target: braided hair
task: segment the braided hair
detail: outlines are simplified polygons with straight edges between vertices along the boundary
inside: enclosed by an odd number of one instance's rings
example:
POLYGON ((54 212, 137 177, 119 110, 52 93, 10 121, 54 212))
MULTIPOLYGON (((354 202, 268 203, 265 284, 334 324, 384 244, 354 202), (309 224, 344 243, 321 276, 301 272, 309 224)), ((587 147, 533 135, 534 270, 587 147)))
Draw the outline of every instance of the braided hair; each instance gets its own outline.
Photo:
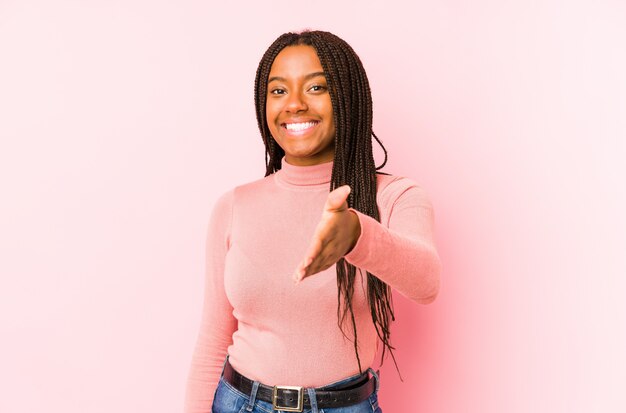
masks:
MULTIPOLYGON (((330 191, 347 184, 352 188, 347 200, 349 206, 379 221, 380 217, 376 202, 377 184, 377 172, 387 163, 387 151, 372 130, 373 109, 370 87, 364 68, 358 56, 348 43, 330 32, 306 30, 300 33, 286 33, 278 37, 267 50, 260 61, 255 77, 255 102, 257 122, 265 145, 266 177, 281 169, 281 160, 285 153, 271 135, 266 118, 266 106, 268 78, 274 59, 286 46, 311 45, 316 51, 325 74, 332 103, 334 123, 336 128, 334 158, 330 186, 330 191), (372 148, 372 136, 383 149, 385 158, 380 167, 375 165, 372 148)), ((373 274, 367 272, 367 298, 376 331, 383 344, 381 366, 387 348, 399 373, 390 340, 390 322, 395 320, 392 301, 391 288, 373 274)), ((360 373, 362 368, 358 351, 356 325, 352 304, 356 267, 342 258, 336 263, 338 292, 338 324, 343 334, 347 337, 342 327, 349 312, 354 336, 354 347, 360 373)))

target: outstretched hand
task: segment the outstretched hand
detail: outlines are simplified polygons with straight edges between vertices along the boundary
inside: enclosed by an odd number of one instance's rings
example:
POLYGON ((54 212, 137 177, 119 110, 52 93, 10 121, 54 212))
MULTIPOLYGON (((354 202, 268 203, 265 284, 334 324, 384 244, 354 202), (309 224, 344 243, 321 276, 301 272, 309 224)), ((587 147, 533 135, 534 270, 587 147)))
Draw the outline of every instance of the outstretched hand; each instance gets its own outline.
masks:
POLYGON ((330 267, 353 248, 357 241, 361 231, 359 220, 357 215, 348 209, 347 198, 351 189, 347 184, 330 192, 326 201, 320 222, 317 226, 309 247, 303 259, 298 266, 294 274, 294 282, 297 283, 306 277, 317 273, 330 267))

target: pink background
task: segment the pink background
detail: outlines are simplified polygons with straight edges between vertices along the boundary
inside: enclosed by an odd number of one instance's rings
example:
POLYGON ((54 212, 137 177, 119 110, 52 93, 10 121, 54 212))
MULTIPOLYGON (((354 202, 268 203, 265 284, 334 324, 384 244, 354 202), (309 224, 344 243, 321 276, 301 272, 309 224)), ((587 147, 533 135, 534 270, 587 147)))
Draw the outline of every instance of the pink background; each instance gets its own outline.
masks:
POLYGON ((626 5, 621 1, 415 1, 403 3, 374 1, 259 2, 143 1, 0 1, 0 413, 180 412, 191 353, 199 325, 205 230, 213 203, 224 190, 264 175, 263 147, 256 127, 252 97, 254 70, 265 48, 282 32, 310 27, 329 30, 346 39, 361 56, 370 77, 375 105, 375 130, 391 153, 386 172, 409 176, 425 186, 435 206, 438 244, 444 267, 442 290, 436 302, 423 307, 396 296, 397 322, 392 333, 404 382, 400 383, 390 358, 382 368, 381 404, 385 412, 626 412, 626 198, 624 180, 626 173, 626 5))

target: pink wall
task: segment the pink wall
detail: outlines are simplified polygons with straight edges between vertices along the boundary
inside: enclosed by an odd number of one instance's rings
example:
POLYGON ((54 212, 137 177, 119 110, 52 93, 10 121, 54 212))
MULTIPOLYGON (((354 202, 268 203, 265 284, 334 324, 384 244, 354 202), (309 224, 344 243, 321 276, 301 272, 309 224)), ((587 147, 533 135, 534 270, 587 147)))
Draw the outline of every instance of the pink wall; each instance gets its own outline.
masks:
POLYGON ((264 156, 253 113, 252 88, 255 67, 264 49, 281 32, 309 27, 334 31, 354 46, 367 67, 375 99, 375 129, 391 153, 387 172, 413 177, 428 190, 435 205, 438 241, 444 267, 441 295, 433 305, 419 306, 396 296, 398 318, 393 335, 404 383, 400 383, 390 358, 382 369, 381 403, 385 412, 626 412, 626 304, 625 140, 626 136, 626 8, 622 1, 455 1, 390 3, 378 1, 254 2, 215 6, 199 1, 2 1, 0 8, 0 413, 173 412, 181 410, 186 375, 200 317, 204 238, 208 215, 217 196, 228 188, 262 176, 264 156))

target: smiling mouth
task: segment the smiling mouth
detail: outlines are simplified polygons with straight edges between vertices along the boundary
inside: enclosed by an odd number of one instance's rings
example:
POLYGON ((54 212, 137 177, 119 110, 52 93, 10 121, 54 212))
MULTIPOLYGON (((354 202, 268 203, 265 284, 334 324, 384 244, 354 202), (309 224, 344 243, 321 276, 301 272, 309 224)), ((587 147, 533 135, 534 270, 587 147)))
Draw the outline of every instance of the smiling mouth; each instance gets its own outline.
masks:
POLYGON ((290 132, 302 132, 312 128, 316 126, 319 122, 320 121, 306 121, 308 122, 290 123, 283 123, 282 126, 290 132))

